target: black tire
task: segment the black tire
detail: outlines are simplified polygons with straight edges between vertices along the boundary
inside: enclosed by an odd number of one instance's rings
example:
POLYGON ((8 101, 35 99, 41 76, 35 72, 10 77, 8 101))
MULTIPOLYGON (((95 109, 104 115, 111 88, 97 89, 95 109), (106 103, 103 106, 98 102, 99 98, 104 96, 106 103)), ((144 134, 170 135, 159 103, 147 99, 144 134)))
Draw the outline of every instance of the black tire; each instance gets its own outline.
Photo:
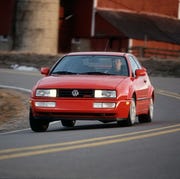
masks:
POLYGON ((151 122, 153 118, 154 104, 152 99, 151 97, 149 107, 148 114, 143 114, 138 116, 139 123, 144 123, 151 122))
POLYGON ((134 125, 136 118, 136 105, 135 98, 132 98, 130 106, 128 118, 123 120, 117 121, 118 125, 121 126, 130 126, 134 125))
POLYGON ((76 122, 75 120, 61 120, 62 125, 65 127, 74 127, 74 126, 76 122))
POLYGON ((32 111, 30 108, 29 117, 29 123, 32 130, 32 131, 37 132, 45 132, 47 130, 49 125, 49 121, 42 121, 34 118, 33 113, 32 115, 32 111))

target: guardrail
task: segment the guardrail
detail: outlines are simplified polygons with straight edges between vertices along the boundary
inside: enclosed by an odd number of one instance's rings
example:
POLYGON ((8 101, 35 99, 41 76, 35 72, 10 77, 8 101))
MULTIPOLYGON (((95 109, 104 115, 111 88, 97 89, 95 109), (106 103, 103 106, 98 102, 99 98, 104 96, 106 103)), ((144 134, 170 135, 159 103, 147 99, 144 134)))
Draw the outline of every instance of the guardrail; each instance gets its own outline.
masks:
POLYGON ((136 46, 136 47, 129 48, 128 51, 129 52, 130 52, 137 56, 142 57, 150 57, 155 56, 153 57, 169 58, 169 57, 178 58, 180 57, 180 50, 172 50, 157 48, 148 48, 140 46, 136 46))

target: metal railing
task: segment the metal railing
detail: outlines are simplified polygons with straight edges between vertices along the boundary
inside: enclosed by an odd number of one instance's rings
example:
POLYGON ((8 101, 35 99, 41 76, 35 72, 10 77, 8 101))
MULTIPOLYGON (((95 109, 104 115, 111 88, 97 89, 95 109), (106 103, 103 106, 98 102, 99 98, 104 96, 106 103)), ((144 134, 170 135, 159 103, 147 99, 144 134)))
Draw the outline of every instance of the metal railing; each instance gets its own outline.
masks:
POLYGON ((129 48, 128 51, 128 52, 132 53, 137 56, 142 57, 152 57, 152 56, 154 57, 169 58, 169 57, 174 58, 179 58, 180 56, 180 50, 173 50, 158 48, 148 48, 140 46, 136 46, 136 47, 129 48))

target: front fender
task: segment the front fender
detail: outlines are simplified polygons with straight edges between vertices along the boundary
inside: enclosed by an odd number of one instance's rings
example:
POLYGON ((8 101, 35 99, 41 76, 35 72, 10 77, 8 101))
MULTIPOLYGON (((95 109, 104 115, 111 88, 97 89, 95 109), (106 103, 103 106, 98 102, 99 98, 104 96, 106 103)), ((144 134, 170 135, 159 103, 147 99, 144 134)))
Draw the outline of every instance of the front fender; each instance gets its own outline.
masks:
POLYGON ((148 91, 148 98, 152 98, 154 102, 155 98, 154 88, 151 86, 148 91))

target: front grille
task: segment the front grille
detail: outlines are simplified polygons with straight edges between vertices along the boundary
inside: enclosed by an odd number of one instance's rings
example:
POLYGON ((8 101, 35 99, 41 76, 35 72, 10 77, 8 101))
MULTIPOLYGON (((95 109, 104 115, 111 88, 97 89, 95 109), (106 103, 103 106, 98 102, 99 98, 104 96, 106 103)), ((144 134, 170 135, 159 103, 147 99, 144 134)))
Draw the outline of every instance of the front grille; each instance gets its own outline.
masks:
POLYGON ((58 97, 62 97, 69 98, 67 97, 74 98, 94 98, 94 90, 90 89, 58 89, 58 97))

